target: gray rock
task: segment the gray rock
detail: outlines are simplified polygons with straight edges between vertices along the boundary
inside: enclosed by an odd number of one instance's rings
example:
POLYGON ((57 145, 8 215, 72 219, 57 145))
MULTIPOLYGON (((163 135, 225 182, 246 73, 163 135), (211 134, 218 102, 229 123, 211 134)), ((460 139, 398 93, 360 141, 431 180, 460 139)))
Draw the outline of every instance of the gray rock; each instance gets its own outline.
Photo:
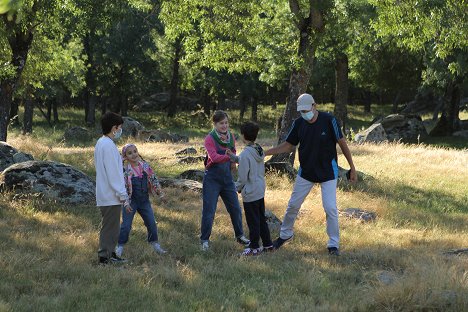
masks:
POLYGON ((19 163, 34 160, 33 156, 29 154, 21 152, 19 152, 13 155, 14 164, 15 163, 19 163))
POLYGON ((15 163, 13 156, 18 153, 18 150, 17 150, 13 147, 5 142, 1 141, 0 142, 0 171, 2 171, 11 165, 15 163))
POLYGON ((468 256, 468 248, 462 248, 464 249, 459 249, 451 250, 444 252, 444 254, 449 255, 454 255, 459 256, 463 255, 468 256))
POLYGON ((86 174, 68 165, 60 163, 48 161, 28 161, 12 165, 2 172, 0 179, 1 191, 5 190, 12 191, 18 194, 29 196, 30 195, 39 195, 46 199, 73 204, 78 204, 83 203, 90 204, 95 202, 95 185, 86 174))
POLYGON ((387 285, 387 286, 392 284, 396 281, 397 277, 397 276, 394 272, 388 271, 382 271, 377 274, 377 278, 382 284, 387 285))
POLYGON ((190 147, 183 149, 176 152, 175 155, 179 156, 182 155, 187 155, 196 154, 199 152, 193 147, 190 147))
POLYGON ((124 123, 122 126, 122 136, 128 136, 137 137, 137 136, 139 132, 140 131, 145 129, 143 125, 139 122, 136 120, 129 117, 122 117, 124 121, 124 123))
POLYGON ((183 157, 178 160, 178 163, 183 164, 191 164, 196 163, 203 162, 205 158, 205 156, 185 156, 187 157, 183 157))
POLYGON ((416 142, 427 137, 428 135, 424 124, 420 116, 414 115, 408 115, 392 114, 382 119, 365 130, 356 134, 355 141, 360 143, 365 142, 376 142, 393 141, 416 142))
POLYGON ((460 130, 462 131, 457 131, 452 134, 454 136, 466 138, 468 138, 468 130, 460 130))
POLYGON ((137 139, 142 141, 149 142, 174 142, 172 143, 181 142, 188 142, 189 140, 190 139, 186 136, 181 135, 177 134, 171 134, 165 131, 161 130, 157 129, 159 130, 144 130, 138 131, 138 134, 136 135, 137 139))
POLYGON ((385 142, 387 141, 387 135, 384 128, 383 127, 380 123, 377 123, 372 125, 367 129, 356 134, 354 140, 359 143, 370 142, 376 143, 385 142))
POLYGON ((159 181, 162 187, 170 187, 180 189, 185 191, 188 190, 193 191, 198 193, 202 193, 203 185, 199 182, 192 180, 183 179, 163 178, 159 178, 159 181))
POLYGON ((204 171, 198 170, 188 170, 186 171, 185 171, 179 175, 179 178, 184 179, 192 180, 200 182, 202 182, 204 177, 204 171))
POLYGON ((73 141, 87 139, 91 137, 90 133, 86 128, 80 127, 71 127, 66 130, 63 137, 65 141, 73 141))
POLYGON ((376 219, 376 215, 374 212, 370 212, 366 211, 356 208, 348 208, 343 211, 340 211, 340 215, 345 216, 343 217, 358 219, 362 221, 367 222, 373 221, 376 219))
POLYGON ((280 231, 282 222, 281 221, 274 213, 267 209, 265 211, 265 215, 270 231, 280 231))

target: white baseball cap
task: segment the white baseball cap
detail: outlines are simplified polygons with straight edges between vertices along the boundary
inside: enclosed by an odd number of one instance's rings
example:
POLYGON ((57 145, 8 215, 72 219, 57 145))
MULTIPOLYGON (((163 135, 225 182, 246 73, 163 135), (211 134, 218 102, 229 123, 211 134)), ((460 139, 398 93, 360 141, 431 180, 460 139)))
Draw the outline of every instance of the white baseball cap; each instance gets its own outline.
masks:
POLYGON ((313 98, 310 94, 304 93, 299 96, 297 100, 297 111, 301 111, 305 110, 307 111, 312 109, 312 105, 316 103, 315 102, 313 98))

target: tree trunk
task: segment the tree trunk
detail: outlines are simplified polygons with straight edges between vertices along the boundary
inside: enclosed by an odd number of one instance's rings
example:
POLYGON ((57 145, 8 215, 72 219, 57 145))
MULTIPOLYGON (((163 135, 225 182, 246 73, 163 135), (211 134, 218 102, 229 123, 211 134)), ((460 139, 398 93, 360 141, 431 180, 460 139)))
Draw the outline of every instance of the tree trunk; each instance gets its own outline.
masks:
POLYGON ((252 99, 252 104, 251 119, 252 121, 257 122, 258 102, 258 98, 255 94, 252 99))
POLYGON ((47 101, 47 111, 46 118, 49 124, 51 123, 52 109, 52 104, 50 99, 48 100, 47 101))
POLYGON ((13 126, 19 126, 20 124, 20 122, 18 116, 20 101, 20 100, 16 98, 12 101, 11 106, 9 119, 9 123, 13 126))
POLYGON ((396 114, 398 111, 398 105, 401 95, 401 91, 400 89, 397 93, 397 94, 393 102, 392 111, 392 113, 396 114))
POLYGON ((371 92, 368 91, 364 91, 363 96, 364 96, 363 101, 364 99, 364 112, 369 113, 371 113, 371 103, 372 101, 371 92))
POLYGON ((22 130, 23 135, 32 133, 33 114, 34 106, 34 102, 30 95, 26 95, 28 96, 24 102, 23 131, 22 130))
POLYGON ((177 111, 177 100, 179 85, 179 72, 181 53, 182 45, 182 41, 181 37, 177 37, 174 43, 174 57, 172 65, 172 75, 170 91, 170 101, 167 114, 168 117, 174 117, 177 111))
POLYGON ((52 107, 54 123, 56 124, 59 123, 58 109, 58 105, 62 102, 63 96, 61 93, 60 96, 57 97, 55 101, 52 102, 52 107))
POLYGON ((204 113, 206 116, 210 116, 210 103, 209 88, 207 87, 206 86, 203 90, 202 100, 203 102, 203 109, 204 113))
POLYGON ((94 71, 93 72, 94 64, 94 59, 92 43, 93 40, 92 35, 93 33, 91 29, 86 35, 83 40, 84 50, 87 57, 87 70, 85 78, 86 86, 84 91, 85 109, 85 121, 88 126, 94 126, 95 122, 95 117, 96 113, 95 111, 97 99, 96 90, 96 85, 94 71))
MULTIPOLYGON (((2 14, 4 25, 3 33, 6 34, 12 54, 12 58, 10 62, 16 73, 11 77, 4 79, 0 82, 0 141, 7 141, 7 132, 10 114, 13 93, 16 89, 26 62, 33 38, 32 27, 26 27, 17 21, 18 16, 14 15, 12 18, 6 14, 2 14)), ((38 9, 39 4, 38 1, 33 4, 31 16, 34 16, 38 9)))
MULTIPOLYGON (((296 101, 300 94, 305 93, 311 76, 316 47, 320 39, 320 35, 324 29, 323 12, 320 11, 316 2, 311 2, 309 17, 303 18, 298 0, 289 0, 290 8, 296 19, 296 25, 300 34, 299 46, 297 54, 302 61, 300 68, 292 70, 289 83, 287 100, 285 110, 283 114, 281 126, 278 136, 278 144, 284 142, 295 118, 298 117, 296 101)), ((294 163, 294 153, 290 154, 281 154, 275 155, 268 161, 273 162, 288 161, 294 163)))
POLYGON ((336 81, 335 90, 335 103, 334 114, 340 123, 344 133, 345 133, 347 116, 348 92, 348 58, 346 54, 340 54, 335 61, 335 83, 336 81))
POLYGON ((461 94, 460 79, 457 79, 453 82, 449 83, 446 90, 446 94, 449 99, 446 103, 443 109, 441 117, 434 128, 429 135, 434 136, 448 136, 459 129, 459 106, 461 94))

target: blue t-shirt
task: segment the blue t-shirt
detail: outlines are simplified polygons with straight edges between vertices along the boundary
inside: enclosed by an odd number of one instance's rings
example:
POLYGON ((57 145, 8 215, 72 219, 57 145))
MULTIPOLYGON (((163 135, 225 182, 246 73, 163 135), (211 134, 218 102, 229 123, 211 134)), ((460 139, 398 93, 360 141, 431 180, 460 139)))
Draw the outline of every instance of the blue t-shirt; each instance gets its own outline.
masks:
POLYGON ((303 178, 311 182, 318 183, 325 182, 331 180, 337 179, 338 175, 338 170, 336 144, 339 139, 343 138, 340 126, 338 122, 333 115, 323 112, 319 112, 315 123, 309 123, 301 117, 295 120, 286 140, 290 144, 295 145, 299 144, 299 158, 300 166, 298 174, 303 178))

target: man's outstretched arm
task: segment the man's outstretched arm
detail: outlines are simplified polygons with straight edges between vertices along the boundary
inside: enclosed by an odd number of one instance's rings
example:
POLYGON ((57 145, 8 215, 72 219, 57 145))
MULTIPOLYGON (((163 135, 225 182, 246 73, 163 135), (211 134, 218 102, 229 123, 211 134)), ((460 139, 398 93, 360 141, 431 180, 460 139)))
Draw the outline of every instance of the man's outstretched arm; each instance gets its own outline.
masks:
POLYGON ((287 153, 290 153, 294 151, 296 147, 296 146, 293 145, 285 141, 285 142, 282 143, 272 148, 265 151, 265 156, 272 155, 287 153))

